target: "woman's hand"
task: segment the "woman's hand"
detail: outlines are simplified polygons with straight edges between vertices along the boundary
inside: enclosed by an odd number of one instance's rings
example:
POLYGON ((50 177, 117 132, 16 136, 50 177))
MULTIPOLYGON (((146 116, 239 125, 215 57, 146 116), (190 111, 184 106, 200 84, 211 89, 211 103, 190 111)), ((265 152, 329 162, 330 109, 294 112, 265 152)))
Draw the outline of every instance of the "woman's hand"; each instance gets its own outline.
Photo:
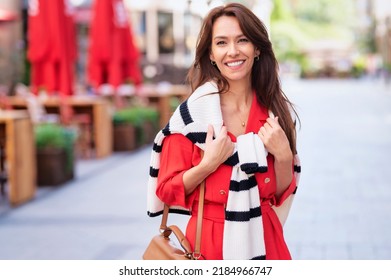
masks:
POLYGON ((213 138, 214 130, 212 125, 208 125, 208 130, 206 138, 204 155, 201 163, 206 165, 212 172, 214 171, 233 154, 234 148, 234 144, 231 140, 227 133, 227 127, 223 126, 219 134, 214 140, 213 138))
POLYGON ((258 134, 265 146, 269 153, 273 154, 275 160, 274 165, 276 177, 276 196, 280 197, 287 188, 291 182, 293 178, 293 172, 292 168, 293 156, 289 143, 288 139, 285 133, 281 127, 278 122, 278 117, 274 118, 276 119, 268 118, 265 124, 259 130, 258 134))
POLYGON ((265 124, 259 129, 258 135, 264 144, 269 153, 273 154, 276 159, 281 160, 292 160, 293 155, 292 154, 287 136, 282 128, 279 124, 278 117, 273 118, 268 118, 265 124))
POLYGON ((185 194, 188 195, 193 192, 198 185, 208 176, 212 173, 230 156, 231 156, 234 150, 234 145, 227 133, 226 127, 222 127, 220 134, 214 139, 213 138, 214 131, 212 125, 209 125, 207 134, 206 138, 204 155, 198 165, 194 166, 188 170, 183 174, 183 181, 185 189, 185 194))

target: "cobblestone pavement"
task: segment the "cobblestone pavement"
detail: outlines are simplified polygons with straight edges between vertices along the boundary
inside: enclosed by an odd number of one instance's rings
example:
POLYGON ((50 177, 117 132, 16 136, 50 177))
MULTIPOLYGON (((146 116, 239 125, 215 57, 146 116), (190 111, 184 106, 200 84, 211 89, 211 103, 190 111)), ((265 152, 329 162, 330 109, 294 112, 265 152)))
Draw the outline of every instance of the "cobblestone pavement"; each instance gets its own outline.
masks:
MULTIPOLYGON (((319 80, 307 81, 285 80, 282 84, 287 95, 297 106, 301 121, 301 128, 298 135, 298 144, 302 165, 300 186, 288 220, 285 226, 285 237, 294 259, 391 259, 391 87, 375 81, 319 80)), ((116 153, 106 159, 78 161, 77 166, 76 180, 58 187, 40 188, 35 199, 17 208, 8 207, 6 199, 0 200, 0 259, 140 259, 143 251, 152 235, 156 233, 159 225, 159 218, 147 218, 146 213, 146 184, 148 173, 150 145, 133 152, 116 153)), ((184 225, 187 217, 171 215, 170 220, 184 225)))

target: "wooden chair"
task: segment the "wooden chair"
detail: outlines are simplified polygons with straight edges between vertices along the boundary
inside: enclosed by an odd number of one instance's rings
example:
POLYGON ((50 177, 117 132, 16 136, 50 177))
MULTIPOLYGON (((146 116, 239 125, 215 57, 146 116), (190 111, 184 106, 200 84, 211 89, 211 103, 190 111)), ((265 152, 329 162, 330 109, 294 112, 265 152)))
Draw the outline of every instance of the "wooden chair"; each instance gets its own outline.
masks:
POLYGON ((5 136, 3 132, 4 132, 2 128, 0 128, 0 197, 5 197, 6 195, 6 185, 8 181, 8 174, 6 168, 6 163, 5 144, 5 136))
POLYGON ((27 108, 31 119, 34 124, 43 123, 58 123, 75 128, 77 136, 75 148, 76 148, 76 157, 87 158, 92 157, 93 145, 92 138, 92 122, 91 117, 87 114, 75 114, 72 109, 65 100, 61 99, 60 101, 58 114, 49 114, 43 105, 39 97, 29 91, 29 90, 26 86, 20 85, 17 91, 20 96, 24 97, 27 103, 27 108))
POLYGON ((77 133, 76 144, 76 156, 85 159, 93 157, 93 148, 94 144, 93 141, 92 120, 89 114, 85 113, 76 113, 72 108, 67 102, 60 102, 60 108, 61 122, 64 124, 75 128, 77 133))

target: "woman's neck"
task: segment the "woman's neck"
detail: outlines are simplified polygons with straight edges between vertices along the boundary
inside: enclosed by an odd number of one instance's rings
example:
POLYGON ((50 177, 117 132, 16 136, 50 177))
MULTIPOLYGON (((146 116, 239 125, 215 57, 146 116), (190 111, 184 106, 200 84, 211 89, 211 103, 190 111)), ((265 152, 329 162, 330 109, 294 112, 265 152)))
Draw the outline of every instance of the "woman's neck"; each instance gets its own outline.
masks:
POLYGON ((220 96, 222 104, 227 104, 227 103, 231 104, 234 108, 240 109, 239 108, 247 107, 251 104, 252 98, 252 91, 251 86, 243 87, 244 86, 236 87, 230 84, 230 88, 229 91, 221 95, 220 96))

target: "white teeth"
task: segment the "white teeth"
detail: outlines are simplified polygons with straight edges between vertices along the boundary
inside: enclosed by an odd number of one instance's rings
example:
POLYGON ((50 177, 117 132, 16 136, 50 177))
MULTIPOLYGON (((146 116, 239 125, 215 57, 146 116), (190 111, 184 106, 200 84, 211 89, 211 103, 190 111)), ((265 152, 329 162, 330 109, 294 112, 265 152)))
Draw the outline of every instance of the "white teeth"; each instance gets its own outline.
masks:
POLYGON ((226 64, 230 67, 234 67, 242 64, 244 61, 235 61, 237 62, 232 62, 226 64))

